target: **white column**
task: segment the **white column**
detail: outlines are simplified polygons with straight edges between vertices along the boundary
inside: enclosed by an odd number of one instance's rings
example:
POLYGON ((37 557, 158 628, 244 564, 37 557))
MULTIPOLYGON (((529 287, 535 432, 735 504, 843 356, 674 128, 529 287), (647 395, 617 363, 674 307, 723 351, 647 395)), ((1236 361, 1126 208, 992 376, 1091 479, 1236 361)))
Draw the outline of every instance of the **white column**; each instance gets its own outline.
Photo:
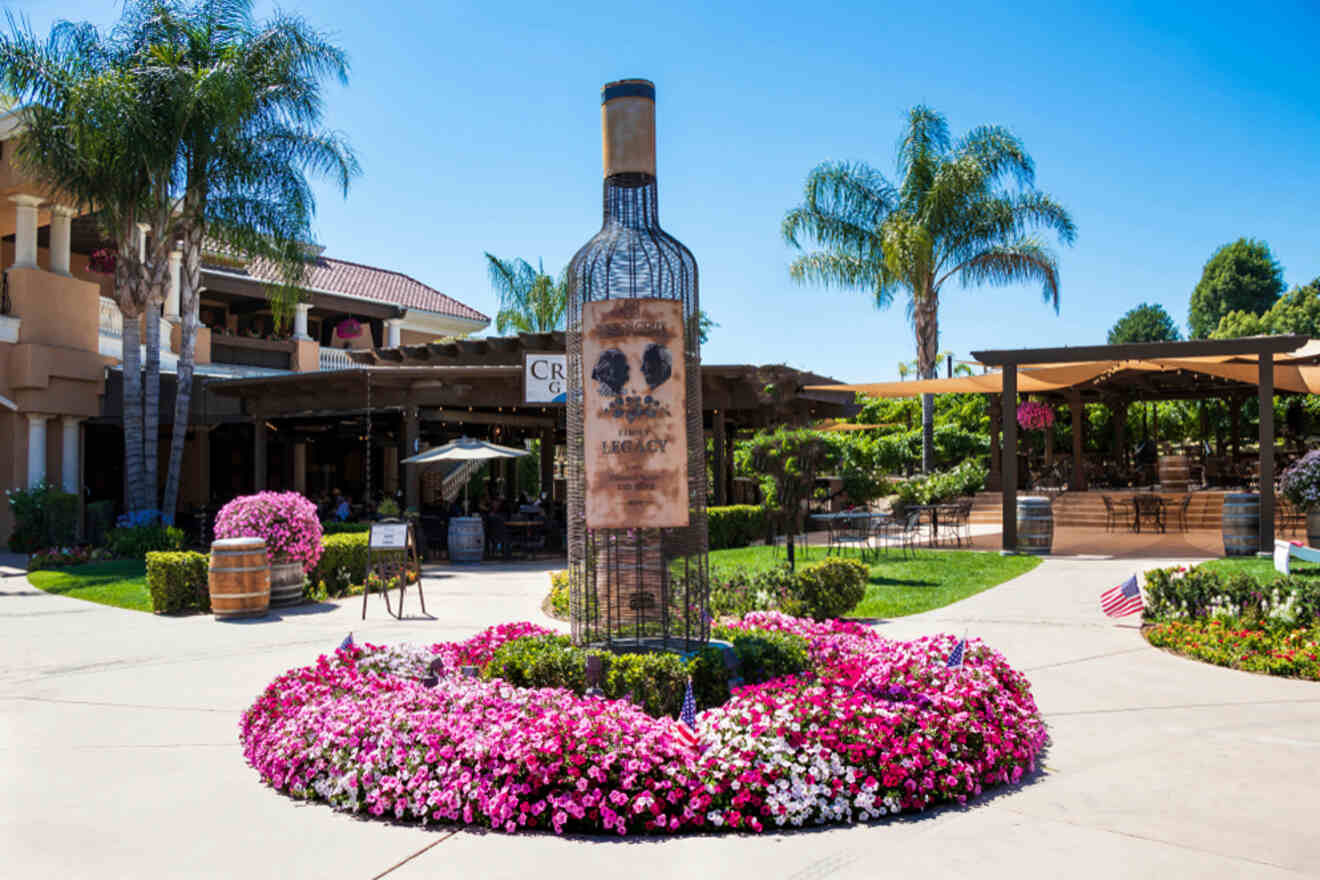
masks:
POLYGON ((308 333, 308 316, 312 305, 309 303, 297 303, 296 308, 294 330, 294 338, 299 340, 310 341, 311 338, 308 333))
POLYGON ((38 207, 42 202, 41 197, 20 194, 12 196, 8 199, 16 205, 15 261, 12 268, 38 268, 37 259, 37 233, 38 207))
POLYGON ((62 483, 64 491, 76 494, 80 493, 80 473, 79 460, 80 438, 80 419, 76 416, 61 416, 62 428, 62 483))
POLYGON ((145 261, 146 244, 147 236, 151 229, 151 225, 146 223, 137 223, 136 225, 139 232, 137 239, 138 257, 139 262, 145 261))
POLYGON ((76 209, 62 205, 52 205, 51 210, 50 241, 50 272, 66 276, 70 276, 71 242, 71 221, 76 213, 76 209))
POLYGON ((180 286, 182 251, 177 249, 170 252, 169 260, 169 285, 165 305, 164 316, 165 320, 178 323, 180 319, 180 299, 181 291, 180 286))
POLYGON ((401 343, 401 331, 403 322, 402 318, 385 319, 386 337, 386 347, 391 348, 398 347, 401 343))
POLYGON ((28 412, 27 416, 29 424, 28 437, 28 488, 34 488, 46 480, 46 424, 51 415, 28 412))
POLYGON ((295 492, 306 495, 306 443, 301 442, 293 444, 293 487, 295 492))

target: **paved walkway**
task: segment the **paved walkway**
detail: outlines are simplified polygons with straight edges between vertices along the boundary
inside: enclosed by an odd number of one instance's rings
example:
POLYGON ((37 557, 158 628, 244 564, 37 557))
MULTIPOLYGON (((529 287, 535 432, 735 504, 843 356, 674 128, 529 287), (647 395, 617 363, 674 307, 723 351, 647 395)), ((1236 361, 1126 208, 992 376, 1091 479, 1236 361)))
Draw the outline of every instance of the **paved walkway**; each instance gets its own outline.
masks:
POLYGON ((1320 876, 1320 685, 1255 676, 1187 661, 1147 647, 1133 624, 1108 622, 1097 610, 1097 593, 1152 561, 1052 558, 1024 577, 939 611, 882 625, 900 638, 940 630, 981 636, 1029 674, 1054 739, 1042 772, 1023 787, 994 794, 964 809, 947 808, 882 824, 785 835, 696 837, 656 840, 576 840, 529 834, 511 837, 360 821, 318 805, 296 804, 265 789, 244 762, 236 737, 239 715, 273 676, 335 646, 348 629, 367 642, 458 638, 499 620, 537 619, 547 580, 543 566, 511 565, 462 570, 430 569, 425 588, 432 619, 421 618, 413 596, 406 622, 390 621, 375 596, 363 625, 360 600, 313 606, 254 623, 218 623, 208 617, 159 618, 42 594, 0 560, 0 872, 15 877, 309 877, 649 878, 734 876, 810 880, 908 875, 941 877, 1266 878, 1320 876))

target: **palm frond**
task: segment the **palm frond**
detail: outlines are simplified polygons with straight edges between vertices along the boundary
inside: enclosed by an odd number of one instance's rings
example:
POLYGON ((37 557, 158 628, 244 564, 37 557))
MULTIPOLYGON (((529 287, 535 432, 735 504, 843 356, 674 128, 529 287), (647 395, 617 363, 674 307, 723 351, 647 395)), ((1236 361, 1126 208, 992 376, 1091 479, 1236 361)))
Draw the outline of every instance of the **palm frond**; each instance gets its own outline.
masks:
POLYGON ((1002 286, 1039 281, 1042 285, 1042 299, 1047 304, 1052 304, 1057 313, 1059 306, 1059 275, 1057 261, 1054 255, 1038 241, 1033 239, 1023 239, 1016 242, 988 248, 955 268, 965 286, 984 284, 1002 286))
POLYGON ((947 122, 944 116, 923 105, 917 105, 909 110, 906 128, 898 144, 897 166, 901 181, 899 191, 903 204, 910 210, 920 210, 921 203, 940 164, 950 148, 950 139, 947 122))
POLYGON ((989 178, 997 179, 1002 175, 1008 175, 1022 186, 1033 186, 1035 171, 1034 162, 1017 136, 1003 126, 988 125, 975 128, 962 138, 954 149, 955 154, 975 161, 989 178))

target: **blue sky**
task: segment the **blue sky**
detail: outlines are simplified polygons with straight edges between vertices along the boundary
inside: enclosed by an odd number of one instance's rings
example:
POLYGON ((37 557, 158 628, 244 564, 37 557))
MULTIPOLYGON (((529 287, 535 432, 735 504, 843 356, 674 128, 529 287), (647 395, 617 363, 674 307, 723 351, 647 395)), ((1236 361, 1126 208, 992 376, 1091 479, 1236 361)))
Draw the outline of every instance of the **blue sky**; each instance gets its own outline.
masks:
MULTIPOLYGON (((599 86, 612 79, 641 76, 657 83, 661 220, 699 259, 702 305, 719 324, 702 356, 709 363, 787 363, 849 381, 896 379, 896 363, 914 358, 914 342, 902 303, 877 312, 865 294, 794 285, 786 274, 792 256, 778 228, 812 166, 825 159, 860 159, 890 174, 905 110, 920 102, 945 113, 955 134, 991 122, 1014 129, 1037 162, 1037 184, 1071 210, 1079 230, 1076 246, 1060 249, 1061 311, 1042 306, 1038 287, 943 289, 940 345, 963 358, 973 349, 1099 343, 1122 312, 1143 301, 1161 302, 1185 329, 1188 297, 1213 249, 1242 235, 1265 239, 1283 265, 1289 286, 1320 276, 1320 70, 1320 6, 1305 1, 1256 4, 1111 3, 1102 8, 1064 3, 814 4, 678 2, 635 8, 620 4, 305 1, 284 6, 334 34, 352 56, 352 84, 327 90, 327 122, 350 137, 365 170, 347 200, 323 189, 316 230, 329 255, 403 271, 493 316, 496 307, 481 252, 538 259, 555 274, 600 225, 599 86)), ((111 23, 119 6, 110 0, 22 0, 9 4, 43 33, 55 16, 111 23)))

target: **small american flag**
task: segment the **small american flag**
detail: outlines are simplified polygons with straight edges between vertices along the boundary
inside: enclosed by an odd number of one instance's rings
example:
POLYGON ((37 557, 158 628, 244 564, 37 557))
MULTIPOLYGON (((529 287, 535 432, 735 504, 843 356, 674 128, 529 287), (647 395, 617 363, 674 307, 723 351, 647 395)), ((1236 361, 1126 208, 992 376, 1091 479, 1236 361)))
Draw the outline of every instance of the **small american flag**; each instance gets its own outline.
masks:
POLYGON ((965 637, 956 643, 946 662, 946 668, 961 668, 963 665, 963 661, 966 648, 966 639, 965 637))
POLYGON ((354 645, 353 637, 351 631, 349 633, 340 644, 338 650, 350 650, 354 645))
POLYGON ((1129 615, 1139 612, 1143 609, 1143 602, 1141 593, 1135 574, 1121 584, 1102 593, 1100 598, 1102 611, 1109 617, 1120 617, 1129 615))
POLYGON ((688 679, 679 718, 672 722, 672 728, 676 736, 690 747, 695 747, 699 742, 695 729, 695 702, 690 678, 688 679))

